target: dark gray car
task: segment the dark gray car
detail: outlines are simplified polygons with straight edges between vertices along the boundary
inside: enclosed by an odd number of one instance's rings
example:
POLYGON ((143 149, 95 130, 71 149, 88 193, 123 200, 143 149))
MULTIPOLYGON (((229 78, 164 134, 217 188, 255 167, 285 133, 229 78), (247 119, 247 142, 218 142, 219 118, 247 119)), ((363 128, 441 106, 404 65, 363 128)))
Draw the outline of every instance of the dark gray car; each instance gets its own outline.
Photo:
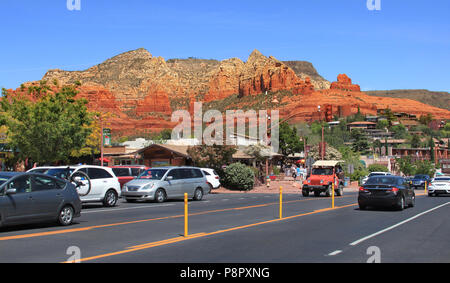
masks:
POLYGON ((47 175, 34 173, 0 172, 0 226, 41 222, 53 220, 64 226, 72 224, 74 217, 80 217, 82 204, 74 185, 66 181, 55 178, 47 175))

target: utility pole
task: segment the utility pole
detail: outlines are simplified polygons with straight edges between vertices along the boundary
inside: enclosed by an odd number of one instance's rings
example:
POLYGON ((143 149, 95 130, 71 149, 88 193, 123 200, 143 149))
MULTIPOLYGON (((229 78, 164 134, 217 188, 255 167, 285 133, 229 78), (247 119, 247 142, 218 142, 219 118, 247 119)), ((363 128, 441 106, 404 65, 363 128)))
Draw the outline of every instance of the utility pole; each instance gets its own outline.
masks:
POLYGON ((103 120, 101 116, 100 115, 101 131, 101 164, 102 168, 104 165, 103 155, 104 149, 104 135, 103 120))

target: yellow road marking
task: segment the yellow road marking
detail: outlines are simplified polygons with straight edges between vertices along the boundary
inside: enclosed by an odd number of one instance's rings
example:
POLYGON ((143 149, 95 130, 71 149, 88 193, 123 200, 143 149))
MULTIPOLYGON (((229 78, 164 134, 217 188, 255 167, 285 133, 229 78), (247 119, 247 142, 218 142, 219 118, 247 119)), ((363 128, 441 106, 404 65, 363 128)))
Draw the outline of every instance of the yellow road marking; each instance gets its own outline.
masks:
POLYGON ((247 228, 261 225, 271 223, 283 221, 304 216, 316 214, 320 213, 358 205, 356 202, 352 204, 346 205, 333 208, 329 208, 321 209, 306 213, 285 217, 282 219, 275 219, 256 223, 240 226, 208 233, 201 233, 197 234, 187 237, 179 237, 161 241, 155 242, 134 246, 124 250, 119 251, 96 256, 80 259, 80 262, 84 262, 107 257, 138 251, 158 246, 161 246, 179 242, 197 238, 209 236, 228 232, 247 228))
MULTIPOLYGON (((0 237, 0 241, 14 240, 19 239, 23 239, 37 237, 49 236, 69 233, 89 231, 89 230, 105 228, 133 224, 162 220, 178 218, 184 217, 184 213, 183 215, 178 215, 147 219, 116 223, 100 225, 86 227, 80 228, 69 229, 65 229, 54 231, 35 233, 27 234, 23 234, 11 236, 0 237)), ((242 210, 261 207, 264 207, 278 204, 278 202, 272 202, 274 203, 269 203, 257 205, 243 207, 229 208, 217 210, 211 210, 203 212, 192 213, 188 216, 195 216, 213 213, 230 211, 237 210, 242 210)), ((302 199, 300 200, 287 201, 283 203, 294 203, 312 200, 320 200, 318 199, 302 199)), ((348 197, 355 197, 353 196, 345 196, 348 197)))

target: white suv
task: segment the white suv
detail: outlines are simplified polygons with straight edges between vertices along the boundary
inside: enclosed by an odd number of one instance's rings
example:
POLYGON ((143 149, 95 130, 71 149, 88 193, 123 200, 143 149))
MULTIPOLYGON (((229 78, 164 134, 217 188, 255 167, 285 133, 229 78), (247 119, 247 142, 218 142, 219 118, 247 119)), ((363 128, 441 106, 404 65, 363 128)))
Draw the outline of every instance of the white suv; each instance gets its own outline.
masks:
POLYGON ((220 179, 219 175, 215 172, 215 170, 208 168, 201 168, 201 169, 204 173, 207 180, 207 182, 210 186, 211 189, 216 189, 220 187, 221 186, 220 179))
POLYGON ((91 187, 89 192, 86 196, 84 191, 79 190, 80 198, 83 203, 102 202, 105 207, 112 207, 116 205, 121 193, 120 183, 111 168, 91 165, 77 165, 73 166, 61 166, 50 168, 44 173, 50 175, 60 178, 65 178, 68 169, 70 174, 80 171, 86 174, 89 178, 91 183, 91 187))
POLYGON ((387 172, 371 172, 369 175, 364 178, 363 177, 362 184, 364 184, 370 177, 377 176, 381 176, 392 175, 391 173, 387 172))

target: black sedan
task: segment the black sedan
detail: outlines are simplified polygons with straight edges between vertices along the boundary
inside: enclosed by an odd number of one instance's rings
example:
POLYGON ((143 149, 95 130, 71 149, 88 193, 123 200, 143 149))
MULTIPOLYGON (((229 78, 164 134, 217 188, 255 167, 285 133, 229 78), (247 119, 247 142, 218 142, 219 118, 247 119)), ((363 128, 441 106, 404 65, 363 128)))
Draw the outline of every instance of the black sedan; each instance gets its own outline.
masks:
POLYGON ((72 224, 74 218, 80 216, 82 204, 74 185, 66 181, 55 178, 47 175, 36 173, 0 172, 0 226, 15 224, 22 224, 49 221, 55 221, 64 226, 72 224))
POLYGON ((360 210, 364 210, 368 207, 393 207, 399 210, 403 210, 406 206, 413 207, 415 204, 415 193, 413 189, 405 178, 397 176, 375 176, 368 179, 368 180, 359 190, 358 201, 360 210))

